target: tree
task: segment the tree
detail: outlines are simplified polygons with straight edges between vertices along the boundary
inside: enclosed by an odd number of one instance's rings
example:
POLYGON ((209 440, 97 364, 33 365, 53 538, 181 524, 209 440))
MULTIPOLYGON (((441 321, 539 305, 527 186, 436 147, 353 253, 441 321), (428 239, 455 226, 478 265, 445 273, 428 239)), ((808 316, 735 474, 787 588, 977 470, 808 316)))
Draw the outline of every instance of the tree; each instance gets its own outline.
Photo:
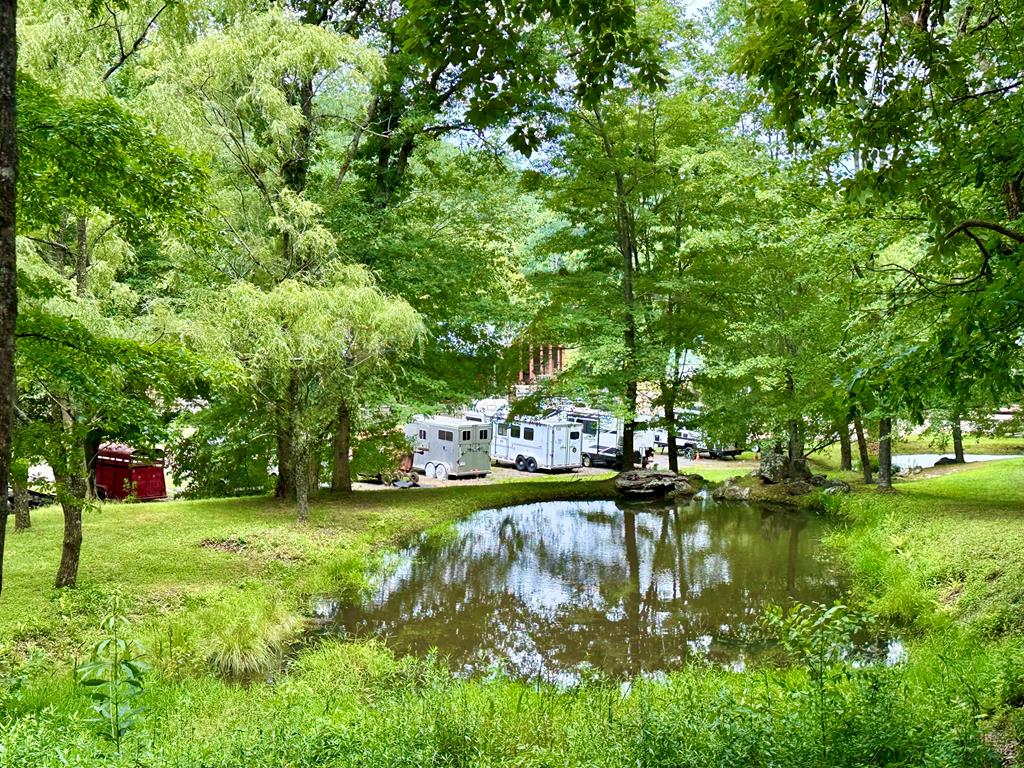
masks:
POLYGON ((245 391, 254 408, 286 414, 292 426, 290 451, 294 461, 299 521, 308 519, 308 495, 320 475, 321 451, 342 403, 350 415, 371 398, 372 389, 386 381, 387 367, 407 355, 424 330, 420 318, 406 302, 378 291, 366 269, 338 266, 319 287, 287 279, 266 292, 246 283, 236 283, 224 292, 217 310, 201 315, 198 342, 219 352, 238 371, 235 385, 245 391))
POLYGON ((130 339, 96 335, 74 317, 30 305, 20 315, 18 328, 19 352, 20 407, 27 421, 19 441, 29 444, 30 454, 44 457, 54 471, 57 499, 64 513, 64 536, 61 559, 55 583, 56 588, 76 586, 82 539, 81 515, 87 498, 86 486, 87 470, 83 445, 86 434, 95 429, 122 436, 138 445, 154 445, 162 441, 166 432, 163 414, 183 391, 183 383, 193 366, 175 344, 142 344, 130 339))
POLYGON ((57 587, 75 586, 81 545, 81 511, 90 494, 88 445, 98 444, 98 435, 112 435, 150 445, 162 438, 162 415, 190 371, 173 347, 145 339, 148 323, 123 323, 106 315, 86 291, 88 271, 76 252, 57 235, 68 210, 78 213, 79 226, 90 217, 102 217, 111 229, 117 228, 123 243, 148 243, 193 221, 201 175, 183 156, 109 97, 82 99, 61 96, 24 76, 17 85, 21 116, 18 133, 24 176, 18 190, 22 233, 29 246, 20 266, 19 285, 24 309, 18 324, 20 409, 19 448, 26 459, 42 455, 54 469, 58 498, 64 510, 65 536, 57 587))
POLYGON ((16 391, 14 375, 15 331, 17 312, 16 269, 16 206, 18 167, 18 157, 16 133, 16 79, 17 61, 16 28, 16 0, 1 0, 0 5, 0 593, 3 585, 3 567, 8 511, 8 479, 10 472, 14 406, 16 391))
POLYGON ((929 309, 928 333, 895 342, 888 352, 906 363, 902 372, 889 369, 916 398, 926 398, 929 391, 968 376, 997 402, 1021 389, 1019 333, 1024 324, 1019 308, 1024 291, 1024 234, 1020 230, 1024 177, 1019 138, 1024 90, 1024 61, 1018 41, 1024 27, 1024 14, 1018 3, 981 7, 969 2, 904 4, 881 0, 859 4, 827 3, 820 7, 758 0, 735 12, 740 15, 735 48, 737 66, 761 88, 772 109, 771 119, 826 172, 841 180, 850 201, 882 207, 896 203, 916 212, 917 230, 929 240, 912 259, 867 267, 890 272, 890 309, 879 319, 887 323, 926 305, 929 309))

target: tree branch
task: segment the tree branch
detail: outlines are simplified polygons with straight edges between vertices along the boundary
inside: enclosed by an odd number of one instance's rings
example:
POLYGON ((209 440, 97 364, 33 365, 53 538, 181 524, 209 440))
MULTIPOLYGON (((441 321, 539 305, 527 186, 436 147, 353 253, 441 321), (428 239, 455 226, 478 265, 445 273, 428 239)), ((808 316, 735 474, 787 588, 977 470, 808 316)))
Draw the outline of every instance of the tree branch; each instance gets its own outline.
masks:
POLYGON ((118 61, 111 65, 106 71, 102 77, 103 82, 107 80, 125 64, 129 58, 136 54, 141 47, 146 41, 149 33, 161 15, 168 6, 165 2, 149 20, 142 32, 138 35, 131 47, 126 51, 124 48, 121 38, 120 28, 115 21, 120 51, 120 55, 118 61))

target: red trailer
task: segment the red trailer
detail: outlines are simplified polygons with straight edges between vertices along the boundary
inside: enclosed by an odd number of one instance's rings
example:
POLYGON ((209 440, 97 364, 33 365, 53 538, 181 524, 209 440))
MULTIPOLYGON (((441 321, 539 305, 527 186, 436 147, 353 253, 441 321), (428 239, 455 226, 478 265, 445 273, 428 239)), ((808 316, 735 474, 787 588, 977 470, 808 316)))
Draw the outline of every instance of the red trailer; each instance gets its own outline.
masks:
POLYGON ((97 491, 101 498, 122 500, 131 496, 141 501, 167 498, 163 458, 142 458, 135 455, 134 449, 122 444, 108 443, 100 445, 95 464, 95 471, 97 491))

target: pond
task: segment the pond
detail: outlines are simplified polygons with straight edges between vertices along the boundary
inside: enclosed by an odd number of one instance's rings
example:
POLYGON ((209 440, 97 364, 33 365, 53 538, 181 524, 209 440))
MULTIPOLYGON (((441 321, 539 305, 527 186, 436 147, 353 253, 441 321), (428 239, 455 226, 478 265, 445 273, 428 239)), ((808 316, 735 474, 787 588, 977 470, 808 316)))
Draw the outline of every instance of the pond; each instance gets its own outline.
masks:
MULTIPOLYGON (((892 456, 892 464, 902 470, 920 467, 925 468, 933 467, 940 458, 954 458, 954 453, 929 453, 927 454, 901 454, 892 456)), ((965 463, 1022 458, 1018 455, 964 454, 965 463)))
POLYGON ((826 525, 818 518, 781 509, 697 500, 682 504, 630 505, 618 501, 548 502, 481 511, 440 533, 425 535, 390 561, 364 605, 343 606, 329 600, 321 605, 328 630, 349 636, 381 638, 397 652, 421 655, 435 649, 457 672, 476 673, 500 664, 516 676, 572 683, 589 667, 618 678, 673 669, 698 659, 739 668, 765 647, 749 636, 764 608, 772 603, 829 602, 842 594, 845 585, 841 572, 823 559, 820 542, 826 525))

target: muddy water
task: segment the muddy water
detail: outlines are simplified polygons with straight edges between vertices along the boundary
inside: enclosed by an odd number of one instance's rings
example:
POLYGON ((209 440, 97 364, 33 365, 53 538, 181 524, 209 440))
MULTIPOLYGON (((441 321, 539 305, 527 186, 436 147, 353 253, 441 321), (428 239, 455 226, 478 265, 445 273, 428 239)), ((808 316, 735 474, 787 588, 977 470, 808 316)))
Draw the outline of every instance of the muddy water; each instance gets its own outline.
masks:
POLYGON ((616 677, 670 670, 700 659, 738 668, 763 648, 749 633, 766 605, 830 601, 841 594, 844 584, 837 570, 821 557, 822 521, 807 515, 748 505, 696 501, 679 505, 626 505, 617 501, 578 502, 549 502, 481 511, 440 534, 427 535, 394 558, 364 605, 330 608, 332 628, 345 635, 380 637, 399 653, 425 654, 434 648, 456 670, 476 673, 500 664, 517 676, 572 682, 591 667, 616 677))

